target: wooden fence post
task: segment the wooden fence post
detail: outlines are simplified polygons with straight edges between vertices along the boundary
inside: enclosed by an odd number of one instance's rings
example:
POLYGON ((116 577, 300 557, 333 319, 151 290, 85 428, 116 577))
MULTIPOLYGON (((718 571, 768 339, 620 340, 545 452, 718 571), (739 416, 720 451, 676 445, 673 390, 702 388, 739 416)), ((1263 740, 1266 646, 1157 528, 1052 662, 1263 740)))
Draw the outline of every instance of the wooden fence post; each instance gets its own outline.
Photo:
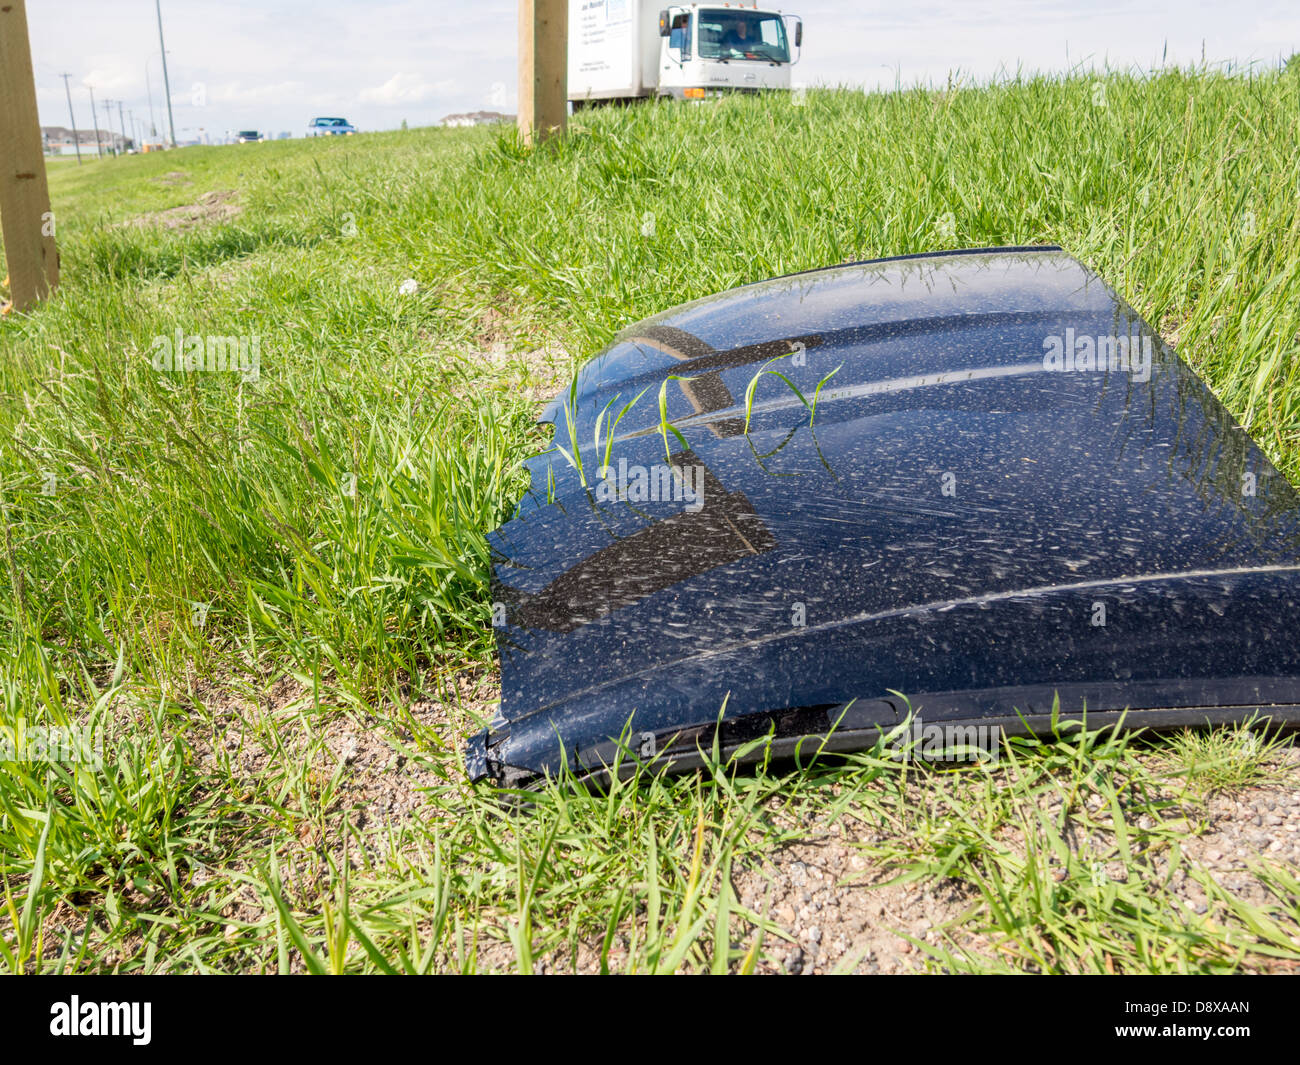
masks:
POLYGON ((0 0, 0 224, 9 272, 10 290, 15 310, 23 311, 47 295, 58 282, 58 256, 54 236, 55 228, 50 206, 24 0, 0 0))
POLYGON ((526 144, 532 144, 564 132, 567 120, 567 32, 568 0, 519 0, 519 91, 518 128, 526 144))

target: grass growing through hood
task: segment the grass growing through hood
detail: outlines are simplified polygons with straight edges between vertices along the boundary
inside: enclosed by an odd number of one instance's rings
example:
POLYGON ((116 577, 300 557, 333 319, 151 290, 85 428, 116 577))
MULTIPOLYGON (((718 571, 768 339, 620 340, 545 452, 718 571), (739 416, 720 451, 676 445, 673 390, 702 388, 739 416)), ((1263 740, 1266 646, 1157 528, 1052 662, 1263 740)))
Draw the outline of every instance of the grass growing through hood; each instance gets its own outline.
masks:
POLYGON ((1155 76, 1024 80, 991 88, 873 94, 837 92, 583 113, 564 142, 526 153, 508 133, 435 130, 180 151, 52 171, 64 286, 37 312, 0 321, 0 709, 5 727, 102 726, 103 767, 9 761, 0 777, 0 968, 33 970, 526 969, 581 958, 615 970, 763 968, 782 931, 727 887, 739 865, 758 870, 798 834, 803 816, 894 818, 899 842, 876 857, 919 882, 945 878, 970 886, 978 923, 1000 945, 983 954, 954 938, 931 962, 947 968, 1246 969, 1295 952, 1294 874, 1263 862, 1258 880, 1277 889, 1277 906, 1249 912, 1221 893, 1203 919, 1155 915, 1161 882, 1146 862, 1176 862, 1177 831, 1120 830, 1154 804, 1156 770, 1202 791, 1249 786, 1264 764, 1264 749, 1196 753, 1190 740, 1159 753, 1093 740, 1017 750, 992 771, 937 772, 864 758, 791 776, 715 773, 594 794, 553 786, 523 816, 461 783, 458 746, 492 709, 464 686, 491 668, 487 536, 522 493, 519 461, 545 444, 533 423, 539 351, 591 355, 618 327, 697 296, 772 275, 862 258, 969 245, 1059 243, 1093 267, 1172 340, 1285 474, 1300 474, 1300 224, 1293 187, 1300 128, 1300 70, 1241 76, 1168 71, 1155 76), (185 336, 259 337, 261 373, 157 373, 150 355, 179 328, 185 336), (1099 796, 1088 830, 1110 835, 1071 858, 1060 849, 1065 814, 1036 804, 1056 794, 1099 796), (152 224, 150 214, 228 192, 239 214, 181 227, 152 224), (1092 887, 1092 861, 1130 869, 1127 886, 1092 887))

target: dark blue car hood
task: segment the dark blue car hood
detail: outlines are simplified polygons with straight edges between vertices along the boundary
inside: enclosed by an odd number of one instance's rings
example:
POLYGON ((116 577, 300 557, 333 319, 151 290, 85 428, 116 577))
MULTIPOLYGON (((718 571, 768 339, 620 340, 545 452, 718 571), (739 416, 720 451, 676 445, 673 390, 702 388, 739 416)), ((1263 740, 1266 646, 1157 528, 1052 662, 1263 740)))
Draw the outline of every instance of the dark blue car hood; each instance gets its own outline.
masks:
POLYGON ((620 747, 690 765, 699 746, 730 750, 768 734, 786 754, 811 736, 835 749, 860 747, 913 711, 929 720, 1043 726, 1055 702, 1100 722, 1128 707, 1130 723, 1164 725, 1239 719, 1263 707, 1276 721, 1297 721, 1300 679, 1300 501, 1199 379, 1101 279, 1056 247, 935 254, 845 265, 750 285, 690 303, 623 330, 547 410, 558 449, 530 460, 531 486, 512 519, 492 535, 494 608, 502 675, 501 715, 467 750, 469 774, 509 783, 567 766, 598 771, 620 747), (675 433, 660 426, 660 395, 675 433))

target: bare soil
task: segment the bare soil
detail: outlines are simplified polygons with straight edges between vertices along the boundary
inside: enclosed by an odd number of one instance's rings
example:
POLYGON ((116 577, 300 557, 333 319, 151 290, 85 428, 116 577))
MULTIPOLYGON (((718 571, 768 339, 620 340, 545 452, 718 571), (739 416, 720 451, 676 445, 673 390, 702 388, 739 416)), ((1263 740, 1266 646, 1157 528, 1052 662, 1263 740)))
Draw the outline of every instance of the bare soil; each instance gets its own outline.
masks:
POLYGON ((242 213, 244 207, 232 202, 237 195, 234 190, 215 190, 201 195, 196 202, 139 216, 122 224, 133 226, 160 226, 165 229, 183 231, 206 225, 216 224, 230 220, 242 213))

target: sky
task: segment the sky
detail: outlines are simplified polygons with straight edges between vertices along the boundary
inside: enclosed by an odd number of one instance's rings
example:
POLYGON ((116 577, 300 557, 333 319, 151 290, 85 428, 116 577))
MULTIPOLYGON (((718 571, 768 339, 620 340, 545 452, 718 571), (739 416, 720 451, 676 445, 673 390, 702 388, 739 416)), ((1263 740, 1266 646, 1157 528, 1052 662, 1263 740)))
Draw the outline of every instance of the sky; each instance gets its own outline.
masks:
MULTIPOLYGON (((342 115, 364 130, 435 124, 447 114, 480 109, 513 113, 516 107, 515 66, 517 39, 515 0, 312 0, 161 0, 177 140, 221 139, 227 131, 250 128, 301 135, 313 115, 342 115)), ((806 85, 837 84, 876 88, 944 83, 952 71, 980 83, 1019 72, 1062 72, 1076 67, 1150 70, 1162 64, 1273 65, 1300 50, 1300 3, 1269 0, 1097 3, 963 0, 881 3, 864 0, 782 0, 781 8, 804 19, 804 52, 793 79, 806 85)), ((146 126, 151 119, 161 132, 166 120, 154 0, 28 0, 28 18, 42 125, 69 125, 63 73, 69 74, 78 126, 90 126, 89 85, 95 92, 99 128, 106 128, 103 101, 112 100, 112 127, 118 128, 117 100, 146 126)))

